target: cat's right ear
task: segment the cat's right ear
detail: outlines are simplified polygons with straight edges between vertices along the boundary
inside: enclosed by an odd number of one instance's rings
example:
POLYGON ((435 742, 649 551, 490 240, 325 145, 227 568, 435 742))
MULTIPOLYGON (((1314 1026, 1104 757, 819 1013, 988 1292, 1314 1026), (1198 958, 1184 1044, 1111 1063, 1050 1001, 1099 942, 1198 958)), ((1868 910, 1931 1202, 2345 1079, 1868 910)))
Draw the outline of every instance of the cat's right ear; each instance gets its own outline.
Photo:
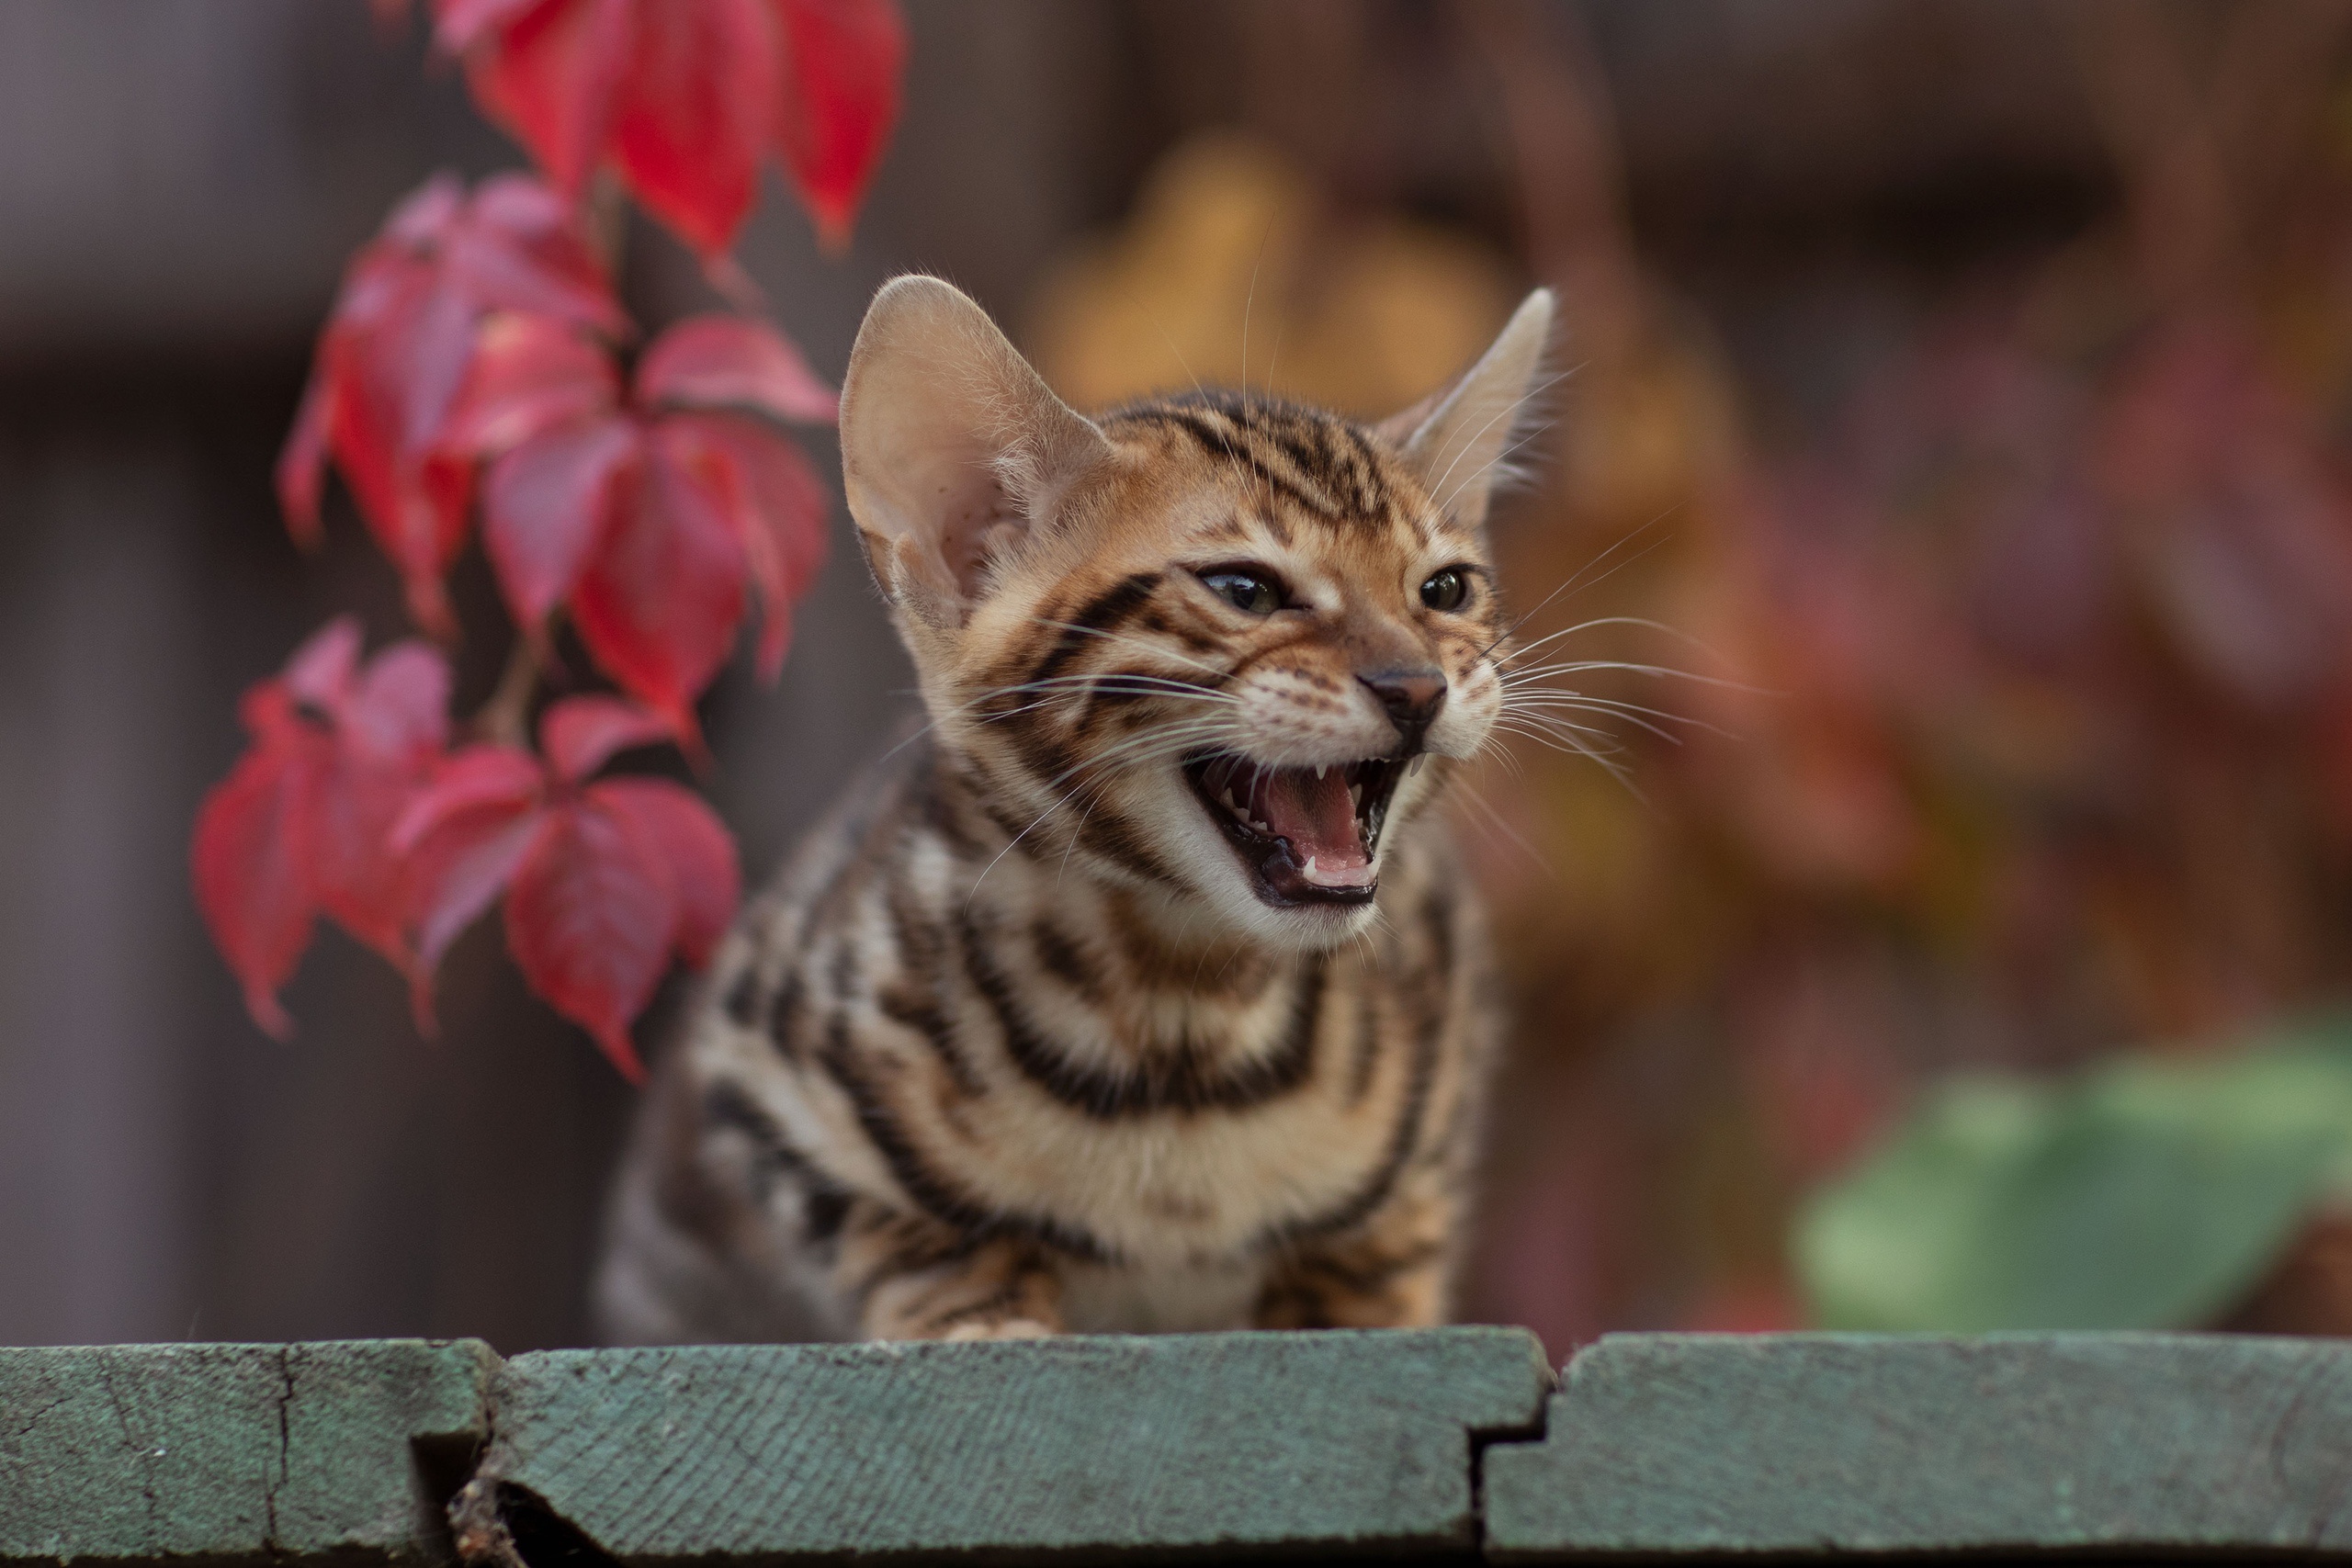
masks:
POLYGON ((853 351, 841 398, 840 430, 847 498, 877 582, 887 596, 926 624, 945 629, 962 625, 984 585, 990 565, 1049 519, 1073 485, 1112 454, 1102 431, 1061 402, 973 299, 937 277, 910 274, 885 285, 867 311, 853 351))

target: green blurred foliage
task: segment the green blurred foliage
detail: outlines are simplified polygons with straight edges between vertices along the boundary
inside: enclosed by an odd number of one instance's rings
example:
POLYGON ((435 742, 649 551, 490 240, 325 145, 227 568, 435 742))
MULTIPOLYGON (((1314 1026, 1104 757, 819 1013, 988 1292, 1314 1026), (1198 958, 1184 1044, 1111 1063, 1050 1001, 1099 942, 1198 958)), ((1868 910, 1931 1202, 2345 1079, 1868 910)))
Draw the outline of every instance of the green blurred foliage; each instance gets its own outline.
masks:
POLYGON ((1792 1236, 1795 1263, 1815 1321, 1824 1327, 1869 1330, 2153 1329, 2207 1325, 2248 1295, 2316 1207, 2333 1196, 2352 1197, 2352 1020, 2336 1019, 2217 1058, 2120 1057, 2069 1082, 2041 1085, 2013 1077, 1958 1076, 1929 1092, 1894 1137, 1853 1174, 1818 1192, 1801 1211, 1792 1236))

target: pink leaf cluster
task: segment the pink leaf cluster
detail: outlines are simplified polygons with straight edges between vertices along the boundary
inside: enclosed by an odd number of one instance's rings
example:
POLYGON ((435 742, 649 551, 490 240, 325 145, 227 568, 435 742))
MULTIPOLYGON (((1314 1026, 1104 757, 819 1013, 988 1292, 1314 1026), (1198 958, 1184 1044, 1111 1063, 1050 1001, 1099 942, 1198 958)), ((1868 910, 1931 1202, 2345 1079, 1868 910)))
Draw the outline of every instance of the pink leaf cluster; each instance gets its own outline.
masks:
POLYGON ((771 153, 783 164, 829 248, 845 245, 854 216, 897 120, 907 38, 895 0, 434 0, 436 42, 465 62, 476 98, 526 146, 561 192, 576 197, 596 169, 610 165, 646 208, 709 261, 727 252, 755 199, 760 167, 771 153))
MULTIPOLYGON (((446 581, 480 520, 486 554, 517 632, 548 653, 554 616, 564 613, 595 666, 626 694, 557 701, 541 717, 538 757, 514 744, 448 749, 448 663, 428 644, 405 641, 362 663, 357 624, 339 619, 244 698, 250 749, 201 806, 191 852, 198 902, 257 1021, 281 1036, 291 1026, 277 999, 323 913, 410 976, 420 1025, 430 1027, 432 975, 456 934, 503 896, 509 946, 530 985, 635 1077, 628 1031, 673 957, 703 963, 730 919, 740 887, 731 840, 698 798, 662 780, 592 778, 616 750, 670 739, 700 754, 695 703, 729 655, 752 602, 760 607, 757 668, 774 680, 788 648, 792 610, 824 558, 826 488, 780 425, 832 422, 836 397, 773 324, 728 313, 690 317, 647 344, 625 373, 616 353, 636 336, 580 217, 590 176, 605 167, 741 300, 755 294, 725 255, 750 209, 763 160, 779 160, 830 245, 842 244, 898 116, 907 37, 895 0, 432 0, 436 41, 463 62, 478 101, 527 147, 546 177, 501 174, 471 190, 443 174, 408 197, 347 265, 275 479, 297 542, 317 542, 328 468, 339 471, 367 527, 401 575, 412 619, 437 639, 457 633, 446 581)), ((407 17, 408 0, 370 0, 386 26, 407 17)))
POLYGON ((323 912, 409 976, 419 1028, 433 1032, 432 976, 454 940, 503 894, 508 946, 532 988, 583 1028, 632 1082, 641 1075, 628 1032, 673 957, 697 967, 708 960, 738 904, 741 879, 731 837, 697 796, 665 779, 594 777, 617 751, 671 739, 668 720, 622 698, 582 695, 552 704, 540 721, 541 759, 518 747, 485 743, 447 750, 447 663, 424 643, 401 642, 361 665, 359 627, 346 617, 334 622, 299 649, 283 672, 253 687, 243 704, 251 747, 199 808, 191 860, 200 909, 263 1028, 283 1038, 291 1024, 277 998, 323 912))

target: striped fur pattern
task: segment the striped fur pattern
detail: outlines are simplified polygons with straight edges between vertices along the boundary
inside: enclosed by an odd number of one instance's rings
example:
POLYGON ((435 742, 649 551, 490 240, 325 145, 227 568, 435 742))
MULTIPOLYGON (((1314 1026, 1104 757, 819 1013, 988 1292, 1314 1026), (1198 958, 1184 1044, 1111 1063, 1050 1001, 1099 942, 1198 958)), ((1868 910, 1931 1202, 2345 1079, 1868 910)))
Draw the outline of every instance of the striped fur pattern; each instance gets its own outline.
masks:
POLYGON ((1261 397, 1194 394, 1085 420, 1059 403, 968 299, 932 278, 886 288, 863 327, 843 395, 843 455, 853 514, 918 672, 931 725, 859 784, 738 924, 649 1100, 619 1180, 598 1291, 608 1333, 621 1340, 941 1337, 1442 1322, 1463 1234, 1481 1080, 1498 1032, 1485 935, 1433 807, 1497 716, 1507 635, 1482 534, 1487 491, 1548 329, 1549 297, 1535 295, 1487 355, 1449 391, 1375 429, 1261 397))

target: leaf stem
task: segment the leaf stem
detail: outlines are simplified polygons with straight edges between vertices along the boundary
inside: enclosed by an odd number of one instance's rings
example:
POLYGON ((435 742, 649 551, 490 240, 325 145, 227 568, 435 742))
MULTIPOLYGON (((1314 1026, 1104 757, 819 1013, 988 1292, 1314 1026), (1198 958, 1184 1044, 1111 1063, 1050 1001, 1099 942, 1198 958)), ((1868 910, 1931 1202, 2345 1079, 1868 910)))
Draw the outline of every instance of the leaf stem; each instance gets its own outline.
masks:
POLYGON ((528 747, 528 719, 544 666, 540 638, 517 633, 495 689, 474 716, 471 728, 484 740, 522 747, 528 747))

